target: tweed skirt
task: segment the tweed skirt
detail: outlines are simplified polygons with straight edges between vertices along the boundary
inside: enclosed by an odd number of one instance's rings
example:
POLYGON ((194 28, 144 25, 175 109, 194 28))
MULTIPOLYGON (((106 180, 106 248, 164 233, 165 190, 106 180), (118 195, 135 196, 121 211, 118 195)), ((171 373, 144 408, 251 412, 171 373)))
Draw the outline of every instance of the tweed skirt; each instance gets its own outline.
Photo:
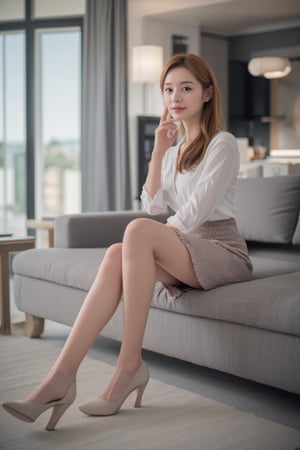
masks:
MULTIPOLYGON (((206 290, 212 289, 219 286, 238 282, 249 281, 252 276, 253 267, 249 257, 246 243, 240 234, 234 219, 225 219, 227 220, 211 221, 205 222, 195 231, 191 233, 183 233, 179 230, 176 231, 181 240, 189 251, 195 272, 201 287, 206 290)), ((177 297, 184 291, 191 288, 185 285, 168 286, 164 285, 171 297, 177 297)))

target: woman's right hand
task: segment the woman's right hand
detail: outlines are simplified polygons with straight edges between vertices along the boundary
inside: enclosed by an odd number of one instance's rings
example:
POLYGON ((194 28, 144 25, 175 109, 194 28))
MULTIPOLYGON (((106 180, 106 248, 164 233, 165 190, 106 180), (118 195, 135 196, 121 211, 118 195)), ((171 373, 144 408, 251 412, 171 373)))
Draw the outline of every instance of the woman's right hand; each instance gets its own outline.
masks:
POLYGON ((161 170, 163 157, 168 148, 173 144, 176 139, 178 135, 178 129, 173 120, 168 119, 168 111, 166 107, 160 119, 159 124, 155 131, 155 137, 154 146, 149 164, 147 178, 144 186, 149 195, 153 198, 156 193, 161 185, 161 170))
POLYGON ((154 146, 153 150, 152 155, 158 154, 158 155, 162 156, 175 141, 177 137, 179 132, 178 128, 173 119, 169 119, 169 113, 167 107, 165 107, 158 126, 155 131, 155 137, 154 146))

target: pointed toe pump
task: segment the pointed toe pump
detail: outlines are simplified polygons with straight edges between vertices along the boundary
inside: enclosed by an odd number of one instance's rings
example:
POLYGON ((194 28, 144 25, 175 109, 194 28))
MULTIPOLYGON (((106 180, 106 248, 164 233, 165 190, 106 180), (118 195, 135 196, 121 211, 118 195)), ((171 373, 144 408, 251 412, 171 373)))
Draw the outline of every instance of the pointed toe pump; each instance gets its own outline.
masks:
POLYGON ((144 360, 140 367, 126 390, 119 400, 115 401, 109 401, 98 398, 85 404, 80 406, 79 409, 84 413, 88 415, 95 416, 106 416, 113 415, 119 412, 120 408, 128 396, 134 391, 136 391, 136 395, 134 403, 134 407, 140 407, 143 394, 147 384, 149 380, 149 371, 147 366, 144 360))
POLYGON ((50 431, 55 429, 55 427, 59 420, 65 412, 74 401, 76 396, 76 381, 70 387, 66 394, 64 398, 60 400, 50 402, 46 404, 41 404, 32 402, 24 401, 18 401, 6 402, 2 403, 3 408, 9 413, 15 417, 23 421, 30 422, 34 422, 42 413, 51 408, 53 408, 52 414, 46 427, 46 430, 50 431))

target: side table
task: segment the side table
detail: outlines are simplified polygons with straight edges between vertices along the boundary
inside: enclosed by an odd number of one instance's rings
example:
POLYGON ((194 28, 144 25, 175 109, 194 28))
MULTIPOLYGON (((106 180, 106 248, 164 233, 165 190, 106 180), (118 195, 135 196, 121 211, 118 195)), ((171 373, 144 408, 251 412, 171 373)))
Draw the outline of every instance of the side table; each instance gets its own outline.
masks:
POLYGON ((48 246, 53 248, 54 244, 54 220, 49 219, 47 220, 43 219, 39 220, 35 219, 28 219, 26 222, 26 227, 29 229, 42 230, 46 230, 48 235, 48 246))
POLYGON ((11 334, 10 304, 9 283, 9 253, 18 252, 34 248, 35 246, 35 237, 2 237, 0 240, 0 304, 1 326, 1 334, 11 334))

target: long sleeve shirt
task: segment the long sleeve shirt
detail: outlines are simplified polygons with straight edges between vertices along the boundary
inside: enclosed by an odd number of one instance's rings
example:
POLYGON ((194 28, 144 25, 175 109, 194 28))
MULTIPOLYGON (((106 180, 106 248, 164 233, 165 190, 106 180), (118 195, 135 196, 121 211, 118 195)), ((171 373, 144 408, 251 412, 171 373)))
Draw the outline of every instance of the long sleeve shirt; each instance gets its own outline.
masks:
POLYGON ((165 154, 162 162, 161 177, 161 186, 152 198, 144 187, 142 191, 141 198, 144 208, 151 216, 165 211, 168 205, 175 213, 168 218, 167 222, 184 233, 189 233, 194 231, 205 222, 226 219, 235 218, 235 188, 240 165, 239 152, 236 140, 233 135, 227 132, 221 131, 214 136, 207 148, 204 157, 196 167, 191 170, 181 173, 176 170, 177 155, 180 148, 180 143, 169 148, 165 154))

